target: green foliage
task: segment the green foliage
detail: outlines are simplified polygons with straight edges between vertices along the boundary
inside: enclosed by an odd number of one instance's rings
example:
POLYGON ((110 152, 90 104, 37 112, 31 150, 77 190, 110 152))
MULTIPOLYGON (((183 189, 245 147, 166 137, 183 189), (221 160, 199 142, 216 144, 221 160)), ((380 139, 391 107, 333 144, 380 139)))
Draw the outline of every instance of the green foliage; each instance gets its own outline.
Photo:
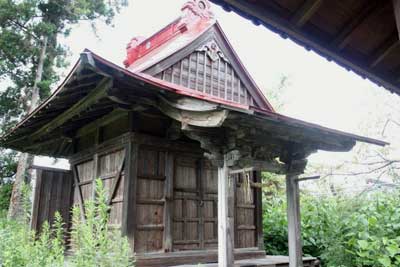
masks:
POLYGON ((30 230, 26 224, 3 218, 0 219, 0 265, 6 267, 18 267, 23 266, 42 267, 40 266, 49 267, 64 266, 64 249, 61 216, 56 213, 55 226, 52 230, 46 222, 43 226, 40 234, 37 238, 34 232, 30 230))
POLYGON ((3 212, 4 212, 8 209, 11 195, 12 189, 13 184, 9 182, 5 183, 0 185, 0 213, 3 212))
MULTIPOLYGON (((61 34, 65 36, 70 33, 72 26, 82 21, 88 21, 95 30, 96 20, 103 20, 106 24, 110 24, 116 13, 123 6, 128 4, 125 0, 38 0, 0 0, 0 81, 2 85, 0 91, 0 135, 12 128, 19 120, 39 104, 41 100, 50 95, 51 88, 59 78, 57 71, 67 65, 66 58, 69 48, 59 44, 58 38, 61 34)), ((15 157, 0 153, 0 163, 7 157, 13 160, 7 168, 15 165, 16 161, 15 157)), ((23 178, 21 174, 17 179, 15 191, 16 199, 20 194, 18 186, 23 178)), ((14 201, 12 205, 17 206, 20 201, 14 201)), ((19 210, 16 206, 10 210, 19 210)))
MULTIPOLYGON (((61 215, 57 212, 51 228, 47 222, 43 224, 42 228, 39 235, 29 229, 28 224, 23 222, 7 219, 5 215, 0 217, 0 266, 9 267, 19 267, 23 266, 36 267, 55 267, 59 266, 84 267, 95 267, 99 266, 106 267, 123 267, 134 266, 134 262, 132 253, 126 237, 122 237, 120 229, 111 229, 108 224, 109 214, 109 207, 107 204, 107 194, 102 184, 101 180, 96 180, 96 200, 86 202, 85 205, 86 216, 84 221, 78 208, 73 208, 73 228, 71 232, 71 242, 74 249, 74 253, 70 258, 66 259, 64 255, 65 246, 64 242, 65 230, 61 215)), ((24 186, 24 196, 28 196, 28 187, 24 186)))
POLYGON ((83 220, 79 207, 73 207, 73 217, 72 221, 73 227, 71 234, 72 242, 74 251, 74 255, 71 259, 72 265, 77 267, 96 266, 119 266, 124 267, 133 265, 133 256, 126 237, 121 237, 121 231, 117 229, 111 229, 108 223, 109 213, 109 207, 107 204, 107 194, 100 179, 96 180, 96 193, 97 197, 95 201, 85 201, 85 220, 83 220))
MULTIPOLYGON (((400 208, 398 204, 400 200, 400 191, 389 194, 380 192, 366 195, 358 198, 342 197, 320 197, 301 194, 301 201, 302 234, 304 249, 304 254, 319 257, 322 261, 324 266, 336 267, 343 266, 358 266, 382 267, 400 266, 400 208)), ((285 196, 282 191, 266 202, 264 210, 264 224, 265 246, 268 254, 287 254, 287 229, 285 196)))

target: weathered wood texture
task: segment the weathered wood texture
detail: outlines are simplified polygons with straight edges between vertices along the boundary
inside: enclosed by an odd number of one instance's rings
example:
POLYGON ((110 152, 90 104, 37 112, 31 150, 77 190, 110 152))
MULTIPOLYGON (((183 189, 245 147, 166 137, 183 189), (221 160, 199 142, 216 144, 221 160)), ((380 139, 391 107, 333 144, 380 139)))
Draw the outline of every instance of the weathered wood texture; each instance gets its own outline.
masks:
MULTIPOLYGON (((31 227, 33 230, 40 231, 44 222, 48 222, 51 225, 54 221, 54 215, 57 210, 60 214, 64 222, 69 222, 70 216, 70 211, 72 199, 72 188, 73 180, 71 171, 41 168, 36 170, 37 176, 34 200, 33 203, 33 210, 32 214, 31 227)), ((68 223, 64 225, 68 228, 68 223)))
POLYGON ((147 147, 140 147, 139 151, 137 167, 137 192, 136 201, 137 205, 136 210, 136 221, 135 250, 137 253, 146 252, 152 252, 161 251, 163 247, 163 243, 165 194, 164 189, 165 177, 166 152, 158 149, 147 147))
MULTIPOLYGON (((197 265, 207 263, 215 263, 218 261, 218 257, 217 250, 213 249, 209 249, 207 250, 183 251, 168 253, 157 253, 153 254, 137 255, 136 267, 158 267, 175 266, 181 264, 193 264, 197 265)), ((265 258, 265 252, 260 250, 254 249, 235 249, 234 254, 235 260, 246 259, 250 259, 265 258)))
POLYGON ((258 204, 256 201, 256 190, 252 182, 255 182, 255 178, 252 171, 247 173, 238 175, 239 176, 237 179, 235 206, 236 206, 235 228, 236 228, 235 234, 236 248, 257 247, 257 238, 256 215, 256 208, 258 204), (250 184, 248 185, 246 184, 244 179, 249 179, 250 184))
POLYGON ((217 176, 216 169, 198 155, 179 155, 175 160, 174 195, 173 234, 173 251, 212 248, 217 247, 217 176))
POLYGON ((254 101, 247 89, 230 63, 224 59, 219 57, 215 60, 213 60, 208 56, 206 51, 196 51, 174 64, 165 70, 155 75, 157 78, 189 88, 218 98, 246 105, 253 105, 254 101))
POLYGON ((303 267, 302 256, 302 247, 301 232, 300 209, 300 198, 299 185, 297 181, 298 175, 294 175, 288 174, 286 178, 287 202, 288 231, 289 261, 289 267, 303 267))
MULTIPOLYGON (((109 203, 111 207, 110 212, 110 224, 116 227, 121 227, 123 195, 123 188, 125 176, 124 171, 121 171, 125 156, 125 152, 123 148, 117 150, 113 150, 103 154, 98 155, 97 163, 98 169, 95 168, 95 160, 91 159, 77 164, 75 165, 77 177, 76 178, 74 198, 73 205, 80 205, 80 191, 82 196, 82 202, 84 205, 85 201, 93 199, 93 185, 94 185, 93 181, 98 178, 102 180, 105 189, 109 198, 109 203)), ((95 153, 93 157, 97 157, 95 153)))
POLYGON ((229 176, 229 171, 226 158, 223 165, 218 168, 218 267, 229 267, 233 266, 234 260, 234 219, 232 209, 230 209, 229 204, 233 202, 232 199, 234 188, 233 182, 229 180, 234 178, 229 176))
POLYGON ((399 38, 397 39, 400 40, 400 1, 398 0, 392 0, 393 2, 393 7, 396 23, 398 35, 399 38))

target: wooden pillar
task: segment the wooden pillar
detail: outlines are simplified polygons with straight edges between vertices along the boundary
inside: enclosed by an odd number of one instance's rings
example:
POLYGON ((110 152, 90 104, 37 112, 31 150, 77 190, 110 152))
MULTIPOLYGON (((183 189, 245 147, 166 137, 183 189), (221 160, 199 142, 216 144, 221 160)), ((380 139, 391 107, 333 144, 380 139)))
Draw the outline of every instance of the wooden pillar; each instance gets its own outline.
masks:
POLYGON ((288 173, 286 177, 287 204, 288 233, 289 260, 289 267, 303 267, 302 252, 301 227, 300 212, 300 198, 299 191, 298 174, 292 174, 288 173))
POLYGON ((233 210, 229 208, 230 204, 229 202, 234 203, 232 198, 233 194, 233 183, 229 181, 228 168, 226 158, 223 162, 218 168, 218 267, 232 267, 234 263, 234 242, 233 229, 234 225, 233 210))
MULTIPOLYGON (((130 245, 132 250, 135 251, 135 244, 136 222, 136 206, 137 184, 137 166, 139 147, 137 143, 133 141, 131 137, 125 149, 125 161, 124 168, 125 172, 124 177, 123 198, 122 217, 121 228, 122 234, 127 236, 130 245)), ((129 112, 128 116, 129 124, 129 132, 133 133, 138 131, 139 123, 139 115, 134 112, 129 112)))
POLYGON ((125 170, 124 187, 123 198, 122 221, 122 234, 127 236, 132 249, 134 249, 136 218, 135 214, 136 212, 136 194, 137 172, 137 165, 138 145, 130 140, 126 148, 125 165, 125 170))
MULTIPOLYGON (((256 232, 257 247, 261 250, 264 250, 264 239, 263 232, 262 215, 263 217, 262 210, 262 188, 256 186, 254 196, 255 194, 255 203, 256 207, 255 212, 256 212, 255 216, 256 232)), ((261 171, 253 171, 254 179, 255 177, 254 181, 257 183, 262 183, 262 180, 261 171)))
POLYGON ((173 216, 174 212, 173 208, 173 194, 174 162, 174 154, 171 152, 167 152, 166 159, 166 177, 164 189, 165 200, 164 215, 164 252, 171 252, 173 247, 172 229, 173 225, 173 216))
POLYGON ((393 0, 393 6, 394 12, 397 28, 399 39, 400 41, 400 0, 393 0))

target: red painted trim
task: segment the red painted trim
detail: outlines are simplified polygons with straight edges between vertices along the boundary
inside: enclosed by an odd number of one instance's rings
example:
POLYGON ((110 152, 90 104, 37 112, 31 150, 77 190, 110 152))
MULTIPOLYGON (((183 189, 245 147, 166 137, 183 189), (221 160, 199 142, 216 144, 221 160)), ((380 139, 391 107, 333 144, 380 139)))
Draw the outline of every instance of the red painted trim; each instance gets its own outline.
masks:
MULTIPOLYGON (((158 79, 148 75, 134 73, 119 66, 101 57, 86 49, 85 52, 90 53, 95 61, 96 65, 103 64, 112 69, 143 82, 164 90, 168 90, 177 94, 188 96, 212 102, 222 104, 228 107, 230 106, 237 111, 243 110, 243 112, 249 111, 254 111, 255 115, 266 119, 278 121, 288 124, 291 126, 300 126, 326 132, 326 134, 336 135, 336 136, 349 138, 355 141, 359 141, 382 146, 388 145, 390 143, 374 139, 348 133, 328 128, 315 124, 296 119, 279 114, 273 111, 252 106, 250 107, 215 98, 211 96, 203 94, 194 90, 158 79)), ((7 134, 2 137, 3 140, 26 122, 41 110, 46 107, 55 96, 62 90, 64 86, 69 80, 80 65, 81 61, 79 59, 62 84, 56 89, 52 95, 7 134)))
POLYGON ((249 106, 240 104, 235 102, 228 101, 223 99, 214 97, 208 94, 203 93, 196 90, 192 89, 179 85, 166 81, 162 80, 146 74, 138 73, 137 75, 141 76, 142 80, 152 84, 153 85, 166 90, 182 95, 194 97, 199 99, 208 101, 238 108, 242 109, 249 110, 249 106))

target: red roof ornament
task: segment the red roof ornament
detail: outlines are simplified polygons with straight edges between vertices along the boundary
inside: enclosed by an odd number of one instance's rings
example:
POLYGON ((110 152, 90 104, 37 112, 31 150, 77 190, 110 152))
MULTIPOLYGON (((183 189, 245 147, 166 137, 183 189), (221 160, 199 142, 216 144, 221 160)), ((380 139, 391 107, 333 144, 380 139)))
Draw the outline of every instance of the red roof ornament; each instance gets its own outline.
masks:
POLYGON ((206 0, 190 0, 183 5, 181 17, 170 24, 163 29, 152 36, 146 39, 142 37, 134 37, 127 46, 127 59, 123 62, 126 67, 130 67, 135 62, 157 48, 161 46, 177 36, 184 34, 197 34, 203 31, 215 21, 213 11, 212 13, 210 3, 206 0))
POLYGON ((181 10, 182 10, 183 14, 182 16, 182 20, 187 22, 188 23, 195 21, 199 19, 213 19, 214 15, 212 11, 211 12, 211 7, 210 3, 206 0, 191 0, 184 4, 181 10))

